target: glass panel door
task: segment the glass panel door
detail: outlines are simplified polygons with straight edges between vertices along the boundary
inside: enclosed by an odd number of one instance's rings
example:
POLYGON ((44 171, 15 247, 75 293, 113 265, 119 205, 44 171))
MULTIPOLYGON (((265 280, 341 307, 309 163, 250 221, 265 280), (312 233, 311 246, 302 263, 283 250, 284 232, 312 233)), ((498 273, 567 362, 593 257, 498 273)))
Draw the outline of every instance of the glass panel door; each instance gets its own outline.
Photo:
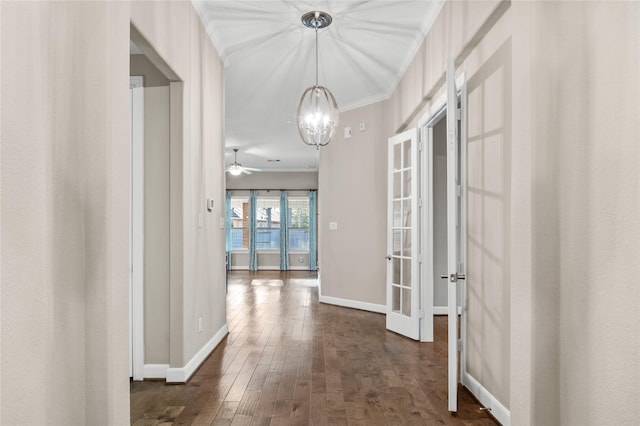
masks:
POLYGON ((418 178, 417 159, 418 151, 417 128, 389 138, 388 197, 387 292, 387 329, 417 340, 419 336, 419 290, 417 249, 415 245, 417 241, 418 196, 417 187, 418 178))

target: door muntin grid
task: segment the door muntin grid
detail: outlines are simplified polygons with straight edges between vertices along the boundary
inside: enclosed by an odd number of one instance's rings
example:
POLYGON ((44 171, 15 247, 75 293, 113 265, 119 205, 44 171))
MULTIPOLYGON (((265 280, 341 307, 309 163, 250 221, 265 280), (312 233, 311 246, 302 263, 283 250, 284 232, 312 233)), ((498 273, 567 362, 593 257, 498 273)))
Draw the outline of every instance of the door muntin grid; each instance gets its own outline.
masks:
POLYGON ((413 200, 412 185, 413 163, 412 159, 413 143, 412 139, 406 139, 395 144, 393 148, 394 161, 393 176, 392 212, 393 216, 392 227, 393 245, 392 256, 391 307, 393 313, 407 317, 412 317, 412 240, 413 200))

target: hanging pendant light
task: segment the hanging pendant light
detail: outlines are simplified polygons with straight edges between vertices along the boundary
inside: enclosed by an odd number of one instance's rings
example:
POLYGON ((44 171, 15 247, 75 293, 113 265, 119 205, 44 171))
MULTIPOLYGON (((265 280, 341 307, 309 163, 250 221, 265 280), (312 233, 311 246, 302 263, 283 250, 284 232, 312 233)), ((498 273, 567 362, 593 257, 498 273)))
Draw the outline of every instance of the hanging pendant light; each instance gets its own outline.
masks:
POLYGON ((315 85, 306 89, 300 100, 297 112, 297 122, 299 133, 304 143, 318 148, 328 144, 335 134, 338 125, 339 113, 336 101, 332 93, 326 88, 318 84, 318 30, 329 26, 333 18, 327 13, 319 11, 313 11, 304 14, 301 18, 302 24, 307 27, 315 30, 315 52, 316 56, 315 71, 315 85))

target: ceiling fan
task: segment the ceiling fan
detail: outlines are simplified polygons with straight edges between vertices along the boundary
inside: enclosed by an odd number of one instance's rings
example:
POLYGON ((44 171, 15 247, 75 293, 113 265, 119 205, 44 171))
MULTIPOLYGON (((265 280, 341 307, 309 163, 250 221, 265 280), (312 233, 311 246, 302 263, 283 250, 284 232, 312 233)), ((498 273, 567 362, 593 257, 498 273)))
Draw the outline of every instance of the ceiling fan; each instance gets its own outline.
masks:
POLYGON ((237 162, 237 155, 238 149, 234 147, 234 162, 230 165, 226 171, 230 173, 231 175, 236 176, 240 175, 241 173, 250 174, 254 171, 261 171, 261 169, 245 167, 241 165, 241 164, 237 162))

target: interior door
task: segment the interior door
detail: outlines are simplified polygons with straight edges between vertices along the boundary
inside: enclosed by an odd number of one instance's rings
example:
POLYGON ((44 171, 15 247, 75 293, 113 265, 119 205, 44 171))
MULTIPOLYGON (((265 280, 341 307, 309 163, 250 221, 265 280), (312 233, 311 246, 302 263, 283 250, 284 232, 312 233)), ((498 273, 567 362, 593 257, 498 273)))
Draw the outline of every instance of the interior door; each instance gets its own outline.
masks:
POLYGON ((447 85, 447 249, 448 253, 447 274, 442 276, 448 280, 448 408, 450 412, 457 412, 458 370, 458 343, 459 339, 458 322, 458 282, 465 279, 464 273, 458 268, 461 268, 460 207, 460 199, 461 191, 459 163, 460 159, 459 150, 460 141, 458 132, 457 95, 455 80, 455 71, 453 59, 450 59, 447 65, 446 81, 447 85))
POLYGON ((416 340, 419 339, 419 301, 418 226, 418 135, 417 129, 413 129, 392 137, 388 140, 388 201, 387 252, 387 304, 386 327, 390 330, 416 340))

